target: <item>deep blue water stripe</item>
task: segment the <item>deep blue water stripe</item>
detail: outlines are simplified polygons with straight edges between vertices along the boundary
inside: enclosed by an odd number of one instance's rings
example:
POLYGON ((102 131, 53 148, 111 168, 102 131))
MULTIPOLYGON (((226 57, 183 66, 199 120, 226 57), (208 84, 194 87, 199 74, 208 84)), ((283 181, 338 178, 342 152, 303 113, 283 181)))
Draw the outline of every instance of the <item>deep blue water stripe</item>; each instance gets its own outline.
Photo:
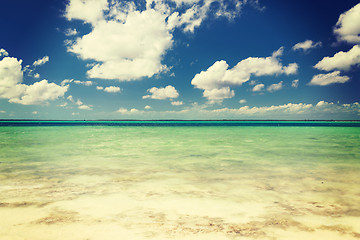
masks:
POLYGON ((160 126, 168 127, 175 126, 185 126, 189 127, 194 126, 258 126, 287 126, 302 127, 300 126, 309 127, 319 127, 323 126, 328 127, 360 127, 360 121, 0 121, 0 126, 160 126))

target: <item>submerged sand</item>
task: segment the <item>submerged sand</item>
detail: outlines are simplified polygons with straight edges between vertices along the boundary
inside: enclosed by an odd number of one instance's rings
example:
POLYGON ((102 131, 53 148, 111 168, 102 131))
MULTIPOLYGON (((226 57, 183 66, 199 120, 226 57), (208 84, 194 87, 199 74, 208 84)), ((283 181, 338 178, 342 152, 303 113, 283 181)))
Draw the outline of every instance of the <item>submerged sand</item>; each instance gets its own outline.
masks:
POLYGON ((348 240, 360 239, 360 166, 357 161, 359 156, 356 144, 359 134, 348 132, 342 141, 348 140, 340 146, 338 138, 330 138, 324 130, 317 133, 310 130, 305 134, 303 128, 302 143, 308 147, 295 150, 300 138, 294 143, 289 142, 291 132, 274 132, 268 129, 262 134, 236 129, 225 130, 185 129, 168 130, 158 129, 133 130, 129 132, 120 131, 111 135, 108 129, 78 130, 76 139, 65 141, 56 145, 41 133, 41 138, 32 139, 37 132, 26 128, 15 132, 34 144, 26 147, 15 139, 13 144, 19 148, 7 152, 7 162, 3 156, 0 167, 0 239, 75 239, 103 240, 108 239, 267 239, 271 240, 306 239, 348 240), (134 133, 133 137, 122 141, 118 139, 134 133), (311 144, 318 144, 312 151, 308 148, 311 144), (284 149, 292 148, 292 152, 285 153, 284 149), (135 146, 142 148, 134 151, 135 146), (328 149, 324 149, 327 140, 328 149), (80 136, 83 142, 78 143, 80 136), (318 138, 311 140, 309 136, 318 138))

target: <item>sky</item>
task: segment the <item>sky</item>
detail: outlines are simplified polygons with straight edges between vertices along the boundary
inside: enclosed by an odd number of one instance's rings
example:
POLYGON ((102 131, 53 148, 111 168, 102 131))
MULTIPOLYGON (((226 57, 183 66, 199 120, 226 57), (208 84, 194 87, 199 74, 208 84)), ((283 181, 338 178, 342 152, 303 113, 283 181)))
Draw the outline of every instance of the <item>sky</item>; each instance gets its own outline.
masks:
POLYGON ((134 1, 128 0, 1 0, 0 8, 0 119, 77 119, 81 120, 116 119, 276 119, 302 120, 306 119, 343 120, 360 120, 360 1, 296 0, 138 0, 134 1))

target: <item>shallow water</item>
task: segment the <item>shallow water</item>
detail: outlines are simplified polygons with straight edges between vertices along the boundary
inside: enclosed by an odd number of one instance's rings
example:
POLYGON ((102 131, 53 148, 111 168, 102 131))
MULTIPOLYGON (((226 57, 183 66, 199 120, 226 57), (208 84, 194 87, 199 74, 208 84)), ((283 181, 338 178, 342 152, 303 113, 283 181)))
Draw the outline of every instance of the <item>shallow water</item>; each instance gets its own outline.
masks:
POLYGON ((0 239, 209 239, 360 239, 360 127, 289 126, 285 127, 264 126, 113 126, 12 126, 0 127, 0 239))

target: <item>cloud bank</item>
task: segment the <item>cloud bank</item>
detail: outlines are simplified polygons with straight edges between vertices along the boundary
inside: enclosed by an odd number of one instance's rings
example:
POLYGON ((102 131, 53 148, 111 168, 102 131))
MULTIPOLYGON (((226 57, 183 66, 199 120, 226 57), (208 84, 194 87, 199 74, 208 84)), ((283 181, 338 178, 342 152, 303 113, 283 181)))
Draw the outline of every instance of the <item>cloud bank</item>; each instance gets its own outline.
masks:
POLYGON ((156 118, 178 118, 180 117, 184 119, 234 119, 291 119, 297 120, 306 119, 324 119, 329 113, 332 114, 333 119, 353 119, 354 116, 360 117, 360 105, 358 102, 347 104, 339 104, 331 102, 327 102, 322 100, 315 104, 297 103, 289 103, 280 105, 276 105, 257 107, 244 106, 239 108, 223 108, 209 109, 205 106, 200 106, 196 104, 178 111, 150 111, 152 110, 143 111, 133 108, 129 110, 125 108, 121 108, 115 112, 138 117, 148 119, 149 117, 156 118))

